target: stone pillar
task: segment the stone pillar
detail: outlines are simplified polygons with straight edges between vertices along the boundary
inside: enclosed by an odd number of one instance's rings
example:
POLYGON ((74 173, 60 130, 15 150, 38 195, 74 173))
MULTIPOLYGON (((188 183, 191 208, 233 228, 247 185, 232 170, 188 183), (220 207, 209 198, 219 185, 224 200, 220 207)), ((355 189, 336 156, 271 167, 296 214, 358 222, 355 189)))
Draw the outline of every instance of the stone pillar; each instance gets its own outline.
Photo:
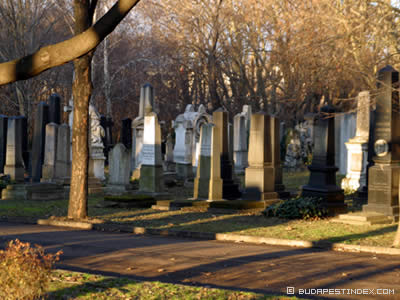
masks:
POLYGON ((132 147, 132 119, 128 118, 126 118, 122 120, 121 133, 121 142, 127 149, 131 149, 132 147))
POLYGON ((228 132, 228 112, 222 109, 216 110, 213 114, 213 122, 218 129, 216 132, 217 135, 214 140, 220 140, 220 146, 221 172, 221 178, 223 181, 223 198, 226 199, 231 200, 239 198, 241 196, 238 185, 233 181, 233 175, 232 162, 230 159, 229 151, 228 132))
POLYGON ((369 131, 370 123, 370 96, 368 91, 359 92, 357 108, 356 133, 355 137, 349 140, 346 145, 348 155, 347 164, 347 171, 346 178, 342 179, 341 188, 354 191, 363 191, 366 187, 366 167, 367 167, 369 131))
POLYGON ((211 168, 211 147, 212 129, 213 125, 209 123, 207 124, 203 124, 201 128, 200 143, 200 152, 196 178, 195 177, 194 184, 194 194, 193 198, 197 199, 199 198, 204 199, 208 199, 209 193, 210 176, 211 168))
POLYGON ((279 198, 288 198, 290 195, 290 193, 285 191, 285 187, 283 184, 282 171, 280 155, 280 145, 281 133, 280 135, 281 124, 279 119, 274 117, 270 117, 270 127, 271 145, 272 163, 274 174, 274 191, 278 193, 279 198))
POLYGON ((106 192, 110 194, 122 194, 127 191, 126 187, 129 183, 130 173, 130 151, 122 143, 118 143, 113 147, 109 153, 109 176, 108 183, 106 188, 106 192))
POLYGON ((58 129, 57 143, 56 162, 56 178, 62 180, 64 184, 69 182, 71 175, 71 161, 69 148, 70 142, 70 127, 66 124, 61 124, 58 129))
POLYGON ((9 174, 11 179, 17 182, 24 182, 24 164, 22 156, 22 140, 20 136, 21 132, 20 128, 21 124, 20 120, 13 118, 9 118, 8 121, 7 142, 6 153, 6 163, 4 169, 4 174, 9 174))
POLYGON ((0 116, 0 173, 1 175, 4 171, 4 167, 6 159, 7 139, 8 118, 7 116, 1 115, 0 116))
POLYGON ((166 140, 166 151, 164 160, 166 165, 166 170, 168 171, 175 172, 175 165, 173 157, 174 146, 174 142, 173 137, 171 133, 169 133, 166 140))
POLYGON ((278 200, 279 195, 276 191, 277 188, 283 190, 281 169, 279 163, 279 120, 268 115, 265 112, 252 114, 251 121, 248 160, 249 166, 245 171, 245 192, 242 199, 251 200, 262 200, 268 205, 272 204, 278 200))
POLYGON ((334 214, 344 212, 346 211, 346 205, 344 202, 344 195, 343 190, 336 185, 336 173, 338 169, 335 165, 335 121, 333 115, 335 111, 331 106, 323 106, 318 117, 315 121, 314 136, 314 149, 312 163, 308 168, 310 172, 309 183, 302 187, 302 197, 321 197, 323 200, 328 210, 329 214, 334 214))
POLYGON ((45 134, 45 128, 48 121, 49 111, 49 107, 45 102, 40 102, 37 107, 37 110, 35 114, 34 121, 34 127, 32 141, 32 182, 39 182, 42 175, 42 167, 44 159, 45 134))
POLYGON ((58 124, 54 123, 48 123, 46 126, 46 137, 45 148, 44 163, 42 169, 42 175, 41 182, 54 182, 56 175, 56 160, 57 148, 58 128, 58 124))
POLYGON ((220 139, 222 128, 217 126, 212 126, 211 145, 211 153, 210 176, 209 187, 208 200, 212 201, 223 200, 223 181, 221 177, 221 146, 222 140, 220 139))
POLYGON ((379 213, 392 217, 397 220, 399 215, 399 205, 398 194, 400 170, 400 130, 399 101, 399 92, 398 88, 399 80, 399 73, 390 66, 387 66, 379 71, 378 90, 376 105, 374 140, 374 144, 375 156, 373 157, 374 165, 369 169, 368 192, 368 204, 363 206, 363 211, 379 213))
POLYGON ((148 106, 148 112, 144 119, 144 129, 142 153, 142 162, 140 174, 139 189, 141 192, 160 193, 164 191, 163 182, 163 173, 161 151, 161 131, 157 116, 154 112, 150 112, 151 108, 152 107, 148 106))
POLYGON ((61 99, 59 95, 55 93, 49 97, 49 123, 54 123, 59 125, 61 122, 61 99))

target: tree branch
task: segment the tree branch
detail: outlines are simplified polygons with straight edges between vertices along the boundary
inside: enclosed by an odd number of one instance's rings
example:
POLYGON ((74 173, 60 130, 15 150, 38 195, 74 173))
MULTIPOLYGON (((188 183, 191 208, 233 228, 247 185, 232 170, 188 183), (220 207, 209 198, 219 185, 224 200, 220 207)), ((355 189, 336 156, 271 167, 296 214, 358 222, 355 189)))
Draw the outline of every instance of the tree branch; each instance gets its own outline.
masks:
POLYGON ((114 30, 121 21, 140 0, 119 0, 97 23, 82 33, 72 38, 62 42, 44 47, 32 54, 22 58, 0 64, 0 86, 20 80, 25 80, 38 75, 43 72, 51 68, 62 65, 70 61, 86 54, 97 47, 104 38, 114 30))

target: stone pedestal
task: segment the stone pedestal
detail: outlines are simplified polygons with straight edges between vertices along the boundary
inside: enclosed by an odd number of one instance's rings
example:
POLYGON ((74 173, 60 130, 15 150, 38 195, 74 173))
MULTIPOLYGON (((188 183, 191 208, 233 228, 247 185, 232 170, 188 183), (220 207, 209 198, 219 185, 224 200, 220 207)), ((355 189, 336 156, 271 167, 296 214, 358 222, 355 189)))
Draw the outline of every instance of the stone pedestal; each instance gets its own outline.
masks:
POLYGON ((399 94, 398 86, 399 82, 399 73, 391 67, 388 66, 379 71, 378 90, 376 105, 374 140, 374 149, 375 155, 373 158, 375 165, 369 168, 368 191, 368 204, 363 206, 363 211, 380 213, 392 217, 396 220, 399 218, 399 197, 400 155, 400 133, 399 94))
POLYGON ((346 178, 343 179, 341 185, 342 189, 354 191, 362 191, 366 186, 366 171, 368 151, 368 141, 359 141, 352 139, 346 144, 346 146, 348 153, 348 162, 346 178))
POLYGON ((314 146, 314 151, 312 163, 308 168, 310 172, 310 175, 308 184, 302 187, 302 197, 316 197, 323 198, 324 203, 327 208, 330 215, 345 212, 347 208, 346 204, 344 202, 344 195, 343 190, 336 185, 336 173, 338 169, 335 165, 335 136, 334 119, 333 115, 335 111, 329 105, 322 108, 319 116, 315 121, 314 146))
POLYGON ((100 180, 105 180, 104 171, 105 159, 103 150, 104 146, 94 146, 92 145, 90 149, 89 171, 89 177, 94 177, 99 179, 100 180))
POLYGON ((221 145, 221 141, 219 138, 222 128, 215 125, 212 129, 211 153, 210 175, 208 201, 217 201, 223 199, 223 181, 221 177, 221 149, 220 151, 221 145))

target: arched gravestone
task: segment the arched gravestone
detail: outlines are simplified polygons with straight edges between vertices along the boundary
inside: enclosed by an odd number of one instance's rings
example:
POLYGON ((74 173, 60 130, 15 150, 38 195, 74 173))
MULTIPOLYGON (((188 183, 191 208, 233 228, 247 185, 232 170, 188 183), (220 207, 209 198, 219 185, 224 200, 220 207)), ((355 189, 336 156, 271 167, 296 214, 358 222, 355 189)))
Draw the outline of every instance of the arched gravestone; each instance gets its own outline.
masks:
POLYGON ((376 101, 375 123, 374 136, 374 150, 375 154, 373 158, 374 166, 370 167, 368 177, 368 204, 363 206, 363 211, 381 213, 387 216, 393 217, 397 220, 399 216, 399 206, 398 193, 400 169, 400 128, 399 97, 399 72, 394 69, 389 65, 378 72, 378 93, 376 101))

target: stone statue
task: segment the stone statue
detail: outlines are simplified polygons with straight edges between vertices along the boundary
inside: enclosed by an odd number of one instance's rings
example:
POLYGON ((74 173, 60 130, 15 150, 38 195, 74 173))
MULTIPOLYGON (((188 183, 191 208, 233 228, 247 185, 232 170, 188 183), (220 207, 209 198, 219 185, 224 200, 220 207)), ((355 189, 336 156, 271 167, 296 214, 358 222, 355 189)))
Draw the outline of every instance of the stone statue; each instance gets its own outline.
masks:
POLYGON ((105 137, 105 132, 104 128, 100 125, 100 114, 97 110, 94 105, 90 104, 89 107, 90 132, 91 146, 104 147, 102 140, 103 137, 105 137))

